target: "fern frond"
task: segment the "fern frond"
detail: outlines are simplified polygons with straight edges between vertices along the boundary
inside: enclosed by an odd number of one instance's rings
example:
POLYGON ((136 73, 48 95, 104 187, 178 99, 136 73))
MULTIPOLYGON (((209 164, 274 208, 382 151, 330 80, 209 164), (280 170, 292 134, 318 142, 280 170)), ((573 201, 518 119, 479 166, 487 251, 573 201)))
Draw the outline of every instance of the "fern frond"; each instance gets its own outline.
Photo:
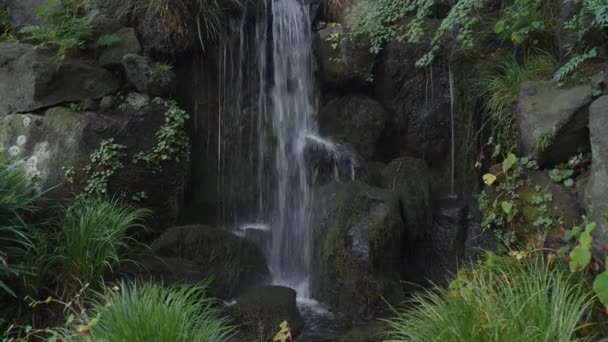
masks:
POLYGON ((597 56, 597 48, 590 48, 585 53, 575 56, 572 58, 555 72, 553 79, 557 82, 563 81, 566 77, 576 71, 586 61, 597 56))

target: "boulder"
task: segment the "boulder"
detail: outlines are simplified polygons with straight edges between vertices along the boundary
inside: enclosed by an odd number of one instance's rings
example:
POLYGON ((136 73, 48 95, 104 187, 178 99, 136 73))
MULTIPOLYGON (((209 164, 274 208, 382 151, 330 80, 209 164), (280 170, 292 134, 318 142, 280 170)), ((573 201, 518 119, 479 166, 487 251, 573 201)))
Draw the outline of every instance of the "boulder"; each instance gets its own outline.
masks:
POLYGON ((186 259, 178 258, 169 258, 150 257, 128 264, 121 269, 117 270, 116 274, 120 278, 141 279, 146 281, 150 280, 152 281, 161 282, 166 285, 181 284, 197 284, 206 281, 205 274, 195 262, 186 259))
POLYGON ((11 25, 15 31, 26 26, 35 25, 39 24, 40 20, 36 14, 43 5, 47 3, 47 0, 4 0, 4 3, 0 3, 0 10, 5 10, 10 19, 11 25))
POLYGON ((299 312, 296 301, 296 290, 281 286, 262 286, 248 291, 243 295, 237 299, 236 304, 229 308, 229 315, 232 319, 239 327, 241 334, 239 341, 264 341, 269 337, 273 337, 280 329, 281 322, 287 321, 294 338, 298 336, 302 331, 305 323, 299 312))
POLYGON ((158 64, 154 64, 146 57, 132 53, 130 53, 123 56, 122 63, 126 76, 129 81, 139 92, 149 94, 153 96, 166 96, 172 93, 172 88, 175 76, 171 70, 163 70, 158 64))
POLYGON ((141 52, 141 45, 133 28, 123 27, 113 33, 119 40, 119 41, 103 49, 100 54, 98 60, 99 64, 105 67, 117 65, 121 64, 123 60, 123 56, 127 54, 137 54, 141 52))
POLYGON ((608 219, 605 214, 608 212, 608 96, 602 96, 591 105, 589 111, 590 115, 589 120, 589 124, 591 139, 592 158, 591 175, 585 193, 585 199, 587 210, 592 220, 593 220, 599 225, 594 231, 594 248, 598 254, 603 256, 608 255, 608 219))
POLYGON ((569 88, 558 88, 552 81, 536 81, 522 83, 518 105, 518 115, 520 154, 526 156, 530 156, 537 160, 540 165, 552 165, 567 162, 569 158, 581 151, 589 151, 589 141, 588 122, 589 118, 588 107, 592 100, 592 86, 582 85, 569 88))
MULTIPOLYGON (((406 155, 424 159, 433 170, 447 167, 450 161, 446 156, 449 154, 451 143, 451 103, 448 58, 440 52, 436 53, 435 63, 425 69, 415 66, 418 59, 428 51, 428 42, 413 44, 391 39, 385 46, 378 56, 376 65, 373 71, 374 79, 372 84, 373 96, 390 114, 379 147, 379 156, 386 161, 396 157, 406 155)), ((440 21, 428 19, 423 24, 423 32, 433 32, 440 21)), ((462 134, 458 119, 459 115, 455 112, 456 120, 455 124, 456 140, 462 134)))
POLYGON ((210 296, 226 299, 234 297, 247 289, 265 282, 269 276, 269 271, 262 252, 253 243, 224 230, 202 225, 190 225, 171 228, 167 230, 156 240, 151 245, 153 251, 159 256, 165 258, 182 258, 195 262, 205 277, 212 280, 209 289, 210 296))
POLYGON ((309 166, 311 183, 315 185, 321 185, 336 181, 347 181, 352 180, 357 176, 361 162, 361 157, 355 152, 351 146, 336 142, 314 135, 309 135, 304 139, 303 154, 306 165, 309 166))
POLYGON ((429 169, 423 160, 409 157, 403 157, 393 160, 382 172, 381 184, 383 188, 388 189, 394 192, 398 195, 402 217, 404 222, 406 235, 411 238, 416 238, 423 235, 429 235, 433 216, 431 200, 431 183, 432 179, 429 169))
POLYGON ((313 258, 311 287, 313 297, 328 305, 332 311, 342 313, 349 317, 359 319, 368 319, 386 308, 382 296, 391 303, 399 299, 400 293, 400 265, 403 230, 398 198, 392 191, 372 187, 360 182, 330 184, 317 190, 313 199, 313 258))
POLYGON ((133 164, 132 159, 137 153, 149 151, 158 143, 157 133, 165 122, 165 107, 157 104, 150 104, 136 110, 128 108, 111 112, 75 112, 65 107, 54 107, 47 110, 43 116, 31 114, 11 114, 0 118, 0 151, 24 160, 28 174, 35 176, 38 190, 46 191, 45 197, 60 198, 70 197, 85 188, 88 177, 83 168, 91 163, 90 155, 99 148, 102 141, 113 138, 115 142, 124 146, 126 157, 119 161, 124 165, 111 176, 107 185, 107 191, 111 194, 131 198, 135 195, 145 193, 145 199, 136 203, 153 209, 155 216, 148 224, 153 228, 174 224, 180 212, 184 186, 188 179, 188 163, 164 162, 160 171, 141 162, 133 164), (65 176, 65 171, 70 167, 75 171, 74 182, 70 185, 65 176))
POLYGON ((315 54, 318 62, 321 81, 324 88, 333 89, 355 89, 364 87, 370 83, 372 79, 372 70, 375 62, 376 54, 370 51, 370 43, 368 38, 362 37, 352 38, 348 36, 348 30, 339 24, 329 24, 328 26, 318 31, 315 37, 315 54))
POLYGON ((353 94, 329 101, 321 110, 319 116, 319 125, 322 134, 338 141, 346 143, 352 146, 363 158, 367 160, 371 159, 374 154, 376 144, 384 129, 388 115, 380 103, 369 97, 363 94, 353 94))
POLYGON ((96 99, 118 90, 118 82, 111 73, 90 61, 67 57, 58 62, 55 58, 53 51, 46 49, 36 49, 33 45, 14 43, 0 43, 0 96, 0 116, 11 113, 32 111, 65 102, 80 101, 91 98, 96 99))

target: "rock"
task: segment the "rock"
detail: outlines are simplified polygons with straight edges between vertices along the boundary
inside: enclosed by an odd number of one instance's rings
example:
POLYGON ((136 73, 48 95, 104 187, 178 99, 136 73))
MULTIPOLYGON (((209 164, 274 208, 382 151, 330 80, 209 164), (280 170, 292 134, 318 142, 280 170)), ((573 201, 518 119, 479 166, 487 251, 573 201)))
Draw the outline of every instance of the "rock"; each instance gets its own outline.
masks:
POLYGON ((382 172, 386 167, 385 163, 377 162, 368 162, 363 165, 359 168, 356 176, 356 180, 358 180, 369 185, 377 187, 382 187, 382 172))
POLYGON ((229 310, 229 315, 238 326, 241 333, 241 341, 260 341, 265 340, 268 336, 273 337, 280 329, 280 325, 283 321, 287 321, 291 330, 294 339, 302 332, 305 323, 301 316, 296 303, 296 291, 287 287, 279 286, 262 286, 249 291, 237 299, 236 303, 229 310))
POLYGON ((572 156, 581 151, 589 150, 588 116, 589 118, 588 107, 592 100, 592 87, 584 85, 564 89, 558 88, 552 81, 540 81, 522 83, 518 106, 518 115, 520 154, 526 156, 530 156, 536 159, 540 165, 551 165, 566 162, 572 156))
POLYGON ((101 100, 99 105, 101 109, 106 110, 110 110, 114 108, 115 100, 116 99, 112 96, 104 96, 101 100))
POLYGON ((151 101, 150 97, 148 95, 135 92, 129 92, 123 100, 123 102, 119 104, 119 107, 126 109, 139 110, 149 105, 151 101))
POLYGON ((384 129, 387 118, 387 114, 381 104, 365 95, 361 94, 354 94, 339 98, 331 101, 324 106, 320 112, 319 117, 319 124, 321 132, 324 136, 328 136, 334 139, 351 145, 364 159, 369 160, 374 154, 377 142, 384 129))
POLYGON ((400 276, 401 243, 403 235, 403 223, 400 216, 398 196, 387 190, 371 187, 359 182, 329 184, 317 190, 313 199, 313 258, 311 287, 313 297, 328 305, 331 311, 342 313, 349 317, 364 320, 372 317, 386 307, 380 295, 390 302, 398 301, 401 293, 399 284, 400 276))
POLYGON ((345 333, 339 338, 338 342, 380 342, 385 341, 386 335, 387 332, 390 328, 389 324, 383 321, 374 320, 364 325, 356 326, 351 329, 345 333))
POLYGON ((608 218, 605 216, 608 211, 608 96, 602 96, 591 105, 589 111, 589 124, 591 139, 592 158, 591 175, 585 193, 585 199, 587 210, 591 219, 595 221, 599 226, 594 230, 594 239, 593 243, 595 252, 602 256, 608 255, 608 218))
POLYGON ((310 171, 310 178, 314 186, 323 185, 332 182, 346 181, 353 180, 357 175, 361 161, 361 157, 353 149, 350 145, 339 143, 314 135, 310 135, 306 137, 303 149, 304 160, 310 171))
POLYGON ((187 52, 194 44, 200 44, 192 34, 187 34, 175 32, 170 21, 162 16, 143 9, 138 9, 132 15, 136 20, 136 29, 142 45, 145 54, 174 55, 187 52))
POLYGON ((260 284, 267 280, 269 276, 269 271, 262 253, 253 243, 221 229, 200 225, 190 225, 170 228, 151 244, 152 249, 161 257, 183 258, 195 262, 206 277, 212 278, 212 282, 209 288, 210 295, 219 298, 232 298, 247 289, 260 284))
POLYGON ((103 49, 98 59, 98 62, 105 67, 122 64, 123 57, 127 54, 136 54, 140 53, 142 49, 134 29, 127 27, 123 27, 113 33, 119 40, 119 41, 103 49))
POLYGON ((355 89, 364 87, 370 83, 372 79, 372 71, 376 57, 375 53, 370 52, 370 43, 368 38, 360 37, 350 39, 347 29, 338 24, 329 24, 331 25, 318 31, 315 37, 315 54, 319 64, 322 83, 324 88, 337 89, 355 89))
POLYGON ((162 105, 152 104, 138 110, 120 111, 102 114, 94 112, 76 112, 63 107, 54 107, 47 110, 43 116, 31 114, 11 114, 0 118, 0 153, 8 151, 12 156, 25 160, 28 173, 37 177, 37 189, 45 191, 45 198, 69 198, 83 189, 88 178, 82 168, 91 163, 90 154, 99 148, 102 141, 112 138, 118 143, 125 146, 127 156, 120 162, 124 165, 110 177, 107 187, 109 193, 118 196, 124 195, 127 199, 143 191, 147 197, 136 204, 151 208, 154 212, 154 217, 147 223, 152 228, 174 224, 180 213, 184 187, 188 180, 188 164, 169 161, 162 163, 162 172, 143 163, 133 163, 132 158, 138 153, 149 151, 158 143, 157 132, 165 122, 165 109, 162 105), (76 171, 74 184, 69 184, 64 177, 66 168, 71 167, 76 171))
POLYGON ((13 30, 18 30, 26 26, 35 25, 40 24, 40 18, 36 15, 42 6, 47 3, 47 0, 5 0, 4 4, 0 4, 0 7, 8 14, 13 30))
POLYGON ((13 43, 0 43, 0 95, 0 116, 11 113, 31 111, 65 102, 80 101, 91 98, 96 99, 118 90, 118 82, 111 73, 89 61, 75 59, 68 57, 58 62, 54 58, 54 52, 43 49, 35 49, 33 45, 13 43))
POLYGON ((139 55, 130 53, 123 56, 122 62, 127 78, 131 84, 133 84, 139 92, 149 94, 153 96, 166 96, 172 93, 172 88, 174 80, 174 75, 171 70, 167 71, 160 70, 146 57, 139 55))
POLYGON ((433 215, 431 201, 431 174, 425 162, 419 159, 408 157, 404 157, 393 160, 382 172, 381 184, 383 188, 394 191, 399 197, 401 212, 408 237, 413 238, 429 234, 433 215))
POLYGON ((196 284, 206 280, 204 272, 200 270, 199 266, 194 262, 186 259, 178 258, 167 258, 149 257, 128 265, 124 269, 119 269, 116 273, 121 277, 132 278, 161 282, 166 285, 181 284, 196 284))
POLYGON ((87 100, 82 101, 82 108, 87 111, 95 111, 99 109, 99 101, 98 101, 95 99, 85 99, 87 100))
MULTIPOLYGON (((374 79, 372 84, 373 96, 390 112, 385 131, 379 145, 379 157, 384 160, 391 160, 396 157, 406 155, 424 159, 433 170, 449 167, 450 159, 445 157, 449 154, 451 143, 451 106, 448 58, 439 51, 433 64, 427 68, 416 67, 416 61, 428 51, 428 42, 413 44, 391 39, 385 46, 378 56, 376 65, 373 71, 374 79)), ((428 19, 423 24, 423 32, 434 32, 440 21, 428 19)), ((460 122, 455 121, 456 142, 460 134, 460 122)))

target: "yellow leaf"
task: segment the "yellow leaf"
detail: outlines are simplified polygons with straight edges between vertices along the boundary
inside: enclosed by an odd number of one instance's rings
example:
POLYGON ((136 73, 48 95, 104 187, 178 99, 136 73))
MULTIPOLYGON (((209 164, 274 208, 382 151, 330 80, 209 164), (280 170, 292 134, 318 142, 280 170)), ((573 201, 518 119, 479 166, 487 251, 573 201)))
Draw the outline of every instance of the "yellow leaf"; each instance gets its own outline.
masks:
POLYGON ((490 173, 486 173, 488 174, 483 175, 483 181, 486 185, 490 186, 491 185, 496 181, 497 177, 494 175, 490 173))

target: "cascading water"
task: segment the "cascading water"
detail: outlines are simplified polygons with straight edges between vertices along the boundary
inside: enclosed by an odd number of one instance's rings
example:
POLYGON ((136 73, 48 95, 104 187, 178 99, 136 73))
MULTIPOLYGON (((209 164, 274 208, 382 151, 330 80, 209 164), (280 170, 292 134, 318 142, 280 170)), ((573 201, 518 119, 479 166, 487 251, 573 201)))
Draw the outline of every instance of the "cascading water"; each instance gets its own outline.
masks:
POLYGON ((209 124, 217 136, 213 137, 216 143, 218 191, 220 202, 219 216, 223 224, 230 228, 238 227, 243 235, 258 234, 255 240, 264 247, 275 282, 298 289, 298 296, 309 297, 308 284, 311 244, 309 217, 310 186, 305 144, 312 137, 317 136, 316 112, 317 108, 313 70, 312 39, 312 28, 309 6, 300 0, 265 0, 258 3, 255 16, 249 13, 243 18, 233 23, 233 35, 221 43, 217 62, 219 66, 217 114, 209 124))

